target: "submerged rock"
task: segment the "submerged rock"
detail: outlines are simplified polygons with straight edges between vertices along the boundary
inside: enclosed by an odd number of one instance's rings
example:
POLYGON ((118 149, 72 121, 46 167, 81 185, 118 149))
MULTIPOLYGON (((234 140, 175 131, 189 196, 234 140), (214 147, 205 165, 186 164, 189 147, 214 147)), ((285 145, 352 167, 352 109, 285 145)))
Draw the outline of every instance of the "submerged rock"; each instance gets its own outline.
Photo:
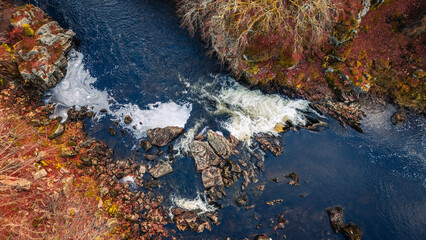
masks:
POLYGON ((210 167, 202 171, 202 180, 203 184, 206 189, 213 187, 223 187, 224 185, 222 177, 218 168, 214 167, 210 167))
POLYGON ((249 202, 248 197, 247 195, 245 195, 238 197, 236 200, 236 204, 241 207, 241 206, 245 206, 248 205, 249 202))
POLYGON ((281 139, 281 138, 278 137, 271 134, 264 133, 260 133, 255 135, 255 139, 258 143, 259 141, 260 146, 264 151, 268 150, 272 152, 274 156, 278 156, 282 154, 284 147, 284 145, 281 139))
POLYGON ((170 163, 168 162, 160 162, 149 170, 149 172, 154 178, 158 178, 173 172, 173 169, 170 163))
POLYGON ((217 156, 213 149, 210 146, 207 142, 195 141, 193 141, 189 146, 192 157, 193 156, 197 172, 200 172, 206 169, 211 166, 215 166, 219 164, 220 160, 219 156, 217 156))
POLYGON ((362 238, 362 231, 356 224, 352 223, 348 223, 341 231, 346 240, 361 240, 362 238))
POLYGON ((169 127, 151 129, 147 130, 147 135, 152 145, 155 145, 160 147, 165 146, 185 132, 184 128, 177 127, 173 126, 167 126, 169 127))
POLYGON ((230 156, 232 152, 231 151, 230 143, 229 142, 224 136, 220 135, 217 133, 211 130, 206 134, 207 136, 208 142, 212 147, 218 155, 225 159, 228 159, 230 156))
POLYGON ((149 141, 145 140, 143 140, 140 142, 140 146, 144 149, 145 152, 150 150, 153 146, 152 145, 149 141))
POLYGON ((402 108, 401 107, 392 115, 391 120, 392 124, 397 125, 405 123, 407 120, 407 116, 406 111, 402 108))

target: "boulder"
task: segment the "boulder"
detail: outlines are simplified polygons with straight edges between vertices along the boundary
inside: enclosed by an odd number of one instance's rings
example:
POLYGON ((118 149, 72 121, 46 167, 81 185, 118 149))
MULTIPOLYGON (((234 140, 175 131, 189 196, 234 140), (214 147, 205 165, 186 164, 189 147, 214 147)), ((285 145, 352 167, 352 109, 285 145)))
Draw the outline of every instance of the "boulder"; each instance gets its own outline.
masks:
POLYGON ((202 171, 202 180, 203 184, 206 189, 213 187, 223 187, 224 185, 220 171, 217 167, 210 167, 202 171))
POLYGON ((232 153, 230 144, 228 140, 223 136, 211 130, 206 134, 207 136, 208 142, 218 155, 225 159, 228 159, 232 153))
POLYGON ((173 172, 173 169, 170 163, 168 162, 160 162, 150 169, 149 172, 154 178, 159 178, 163 176, 173 172))
POLYGON ((184 128, 177 127, 173 126, 167 126, 169 127, 151 129, 147 130, 147 135, 149 139, 152 144, 160 147, 165 146, 185 132, 184 128))
POLYGON ((346 240, 361 240, 362 238, 362 231, 356 224, 352 223, 348 223, 341 231, 346 240))
POLYGON ((32 183, 29 181, 25 179, 7 176, 5 175, 0 175, 0 187, 4 186, 18 189, 25 190, 30 190, 31 186, 32 183))
POLYGON ((195 141, 193 141, 189 146, 191 154, 192 155, 194 159, 197 172, 200 172, 206 169, 211 166, 215 166, 219 164, 220 160, 220 159, 216 154, 214 151, 207 142, 195 141))

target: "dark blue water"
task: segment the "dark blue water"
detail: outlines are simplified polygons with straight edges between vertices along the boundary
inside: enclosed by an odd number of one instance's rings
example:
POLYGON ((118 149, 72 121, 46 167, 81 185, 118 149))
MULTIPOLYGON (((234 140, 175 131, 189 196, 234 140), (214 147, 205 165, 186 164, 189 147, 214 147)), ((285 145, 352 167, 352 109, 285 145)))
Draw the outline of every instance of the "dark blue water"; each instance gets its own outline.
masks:
MULTIPOLYGON (((364 239, 426 239, 426 175, 425 122, 423 117, 412 116, 409 122, 400 126, 392 126, 388 121, 393 108, 370 111, 369 118, 363 123, 366 133, 362 135, 351 130, 342 128, 332 120, 326 120, 331 124, 320 132, 311 132, 304 130, 286 133, 283 137, 286 144, 284 155, 277 157, 266 154, 265 171, 259 175, 260 183, 266 183, 264 193, 254 189, 255 185, 250 185, 247 191, 251 204, 256 204, 253 209, 246 210, 233 204, 233 196, 238 195, 240 184, 229 190, 219 214, 221 225, 213 227, 212 231, 199 234, 188 232, 180 233, 186 238, 223 239, 228 236, 235 240, 266 233, 274 239, 282 239, 284 234, 289 239, 344 239, 332 232, 324 208, 334 205, 344 206, 346 220, 357 224, 364 230, 364 239), (295 171, 301 178, 300 187, 290 186, 285 181, 278 183, 268 181, 274 176, 284 180, 284 175, 295 171), (270 221, 283 211, 287 211, 286 216, 289 222, 284 229, 273 231, 270 221), (265 202, 280 198, 284 200, 282 204, 267 206, 265 202), (302 194, 308 194, 303 198, 298 196, 302 194), (263 227, 256 228, 261 222, 263 227), (259 220, 254 219, 255 213, 259 220)), ((172 1, 158 0, 60 0, 41 0, 33 2, 46 11, 63 26, 74 30, 80 42, 79 51, 84 54, 85 66, 96 80, 95 87, 106 90, 117 102, 137 104, 142 109, 150 103, 173 101, 179 104, 192 103, 191 117, 185 126, 192 127, 200 118, 206 118, 204 125, 226 132, 218 122, 227 116, 211 116, 205 109, 209 107, 203 102, 195 101, 196 96, 186 94, 189 87, 177 79, 182 77, 192 84, 197 83, 202 85, 212 80, 211 73, 225 74, 215 60, 205 56, 206 50, 200 39, 190 37, 187 31, 181 28, 172 1)), ((175 172, 161 179, 167 187, 162 190, 164 194, 179 194, 193 199, 197 190, 202 190, 200 176, 195 172, 192 159, 183 156, 174 165, 175 172)), ((88 132, 93 136, 104 140, 115 149, 117 156, 129 157, 135 141, 130 134, 123 138, 110 136, 106 130, 112 123, 107 116, 97 124, 88 123, 88 132)))

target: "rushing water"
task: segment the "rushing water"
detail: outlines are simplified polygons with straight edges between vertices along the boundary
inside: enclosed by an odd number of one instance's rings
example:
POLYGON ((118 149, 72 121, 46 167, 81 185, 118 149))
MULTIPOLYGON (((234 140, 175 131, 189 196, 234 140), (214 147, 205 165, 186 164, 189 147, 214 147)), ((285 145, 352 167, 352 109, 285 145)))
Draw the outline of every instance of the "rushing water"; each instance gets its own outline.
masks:
MULTIPOLYGON (((248 90, 237 83, 211 58, 205 56, 206 50, 200 40, 192 38, 180 26, 171 1, 159 0, 38 0, 33 2, 44 9, 63 26, 74 30, 80 42, 79 48, 71 53, 67 77, 51 92, 53 101, 59 104, 56 114, 64 116, 64 109, 73 105, 81 106, 90 105, 97 112, 105 108, 107 112, 97 114, 98 122, 88 121, 88 131, 92 136, 106 141, 115 150, 117 157, 130 157, 139 139, 144 138, 146 129, 170 125, 185 126, 186 136, 175 144, 175 148, 184 152, 187 144, 194 135, 209 128, 226 134, 230 133, 245 141, 255 132, 272 131, 276 123, 290 120, 296 125, 304 125, 306 114, 315 114, 304 100, 292 100, 248 90), (118 129, 126 130, 130 135, 112 137, 107 132, 107 127, 114 126, 113 121, 119 121, 118 129), (134 120, 130 127, 122 122, 125 114, 130 114, 134 120)), ((366 134, 360 134, 350 129, 343 129, 334 120, 326 119, 330 126, 317 133, 303 130, 297 132, 291 131, 283 135, 286 145, 283 156, 265 155, 265 171, 259 175, 260 183, 266 183, 264 192, 259 192, 250 185, 246 191, 254 208, 247 210, 235 206, 234 199, 240 192, 241 182, 237 182, 232 188, 227 190, 228 196, 221 202, 220 217, 221 225, 213 227, 212 231, 199 234, 188 232, 180 233, 186 238, 223 239, 229 235, 233 240, 265 233, 275 239, 281 239, 284 234, 289 239, 344 239, 332 232, 324 208, 339 204, 345 208, 345 220, 357 223, 364 230, 364 239, 425 239, 426 207, 426 175, 425 122, 423 117, 411 116, 409 122, 400 126, 392 126, 388 120, 394 109, 390 106, 386 109, 367 109, 369 115, 363 124, 366 134), (295 171, 302 179, 299 187, 291 186, 284 182, 275 183, 268 180, 274 177, 284 179, 284 175, 295 171), (289 222, 284 229, 273 231, 270 219, 276 220, 276 216, 285 210, 289 222), (279 198, 284 199, 283 203, 268 207, 265 202, 279 198), (302 194, 308 194, 303 198, 298 196, 302 194), (259 220, 254 219, 255 213, 259 220)), ((198 194, 202 189, 201 178, 196 172, 191 158, 183 157, 176 160, 173 173, 160 179, 165 187, 159 190, 170 196, 169 206, 178 206, 190 209, 195 207, 208 212, 214 208, 206 204, 198 194)), ((141 157, 137 155, 134 160, 140 161, 141 157)))

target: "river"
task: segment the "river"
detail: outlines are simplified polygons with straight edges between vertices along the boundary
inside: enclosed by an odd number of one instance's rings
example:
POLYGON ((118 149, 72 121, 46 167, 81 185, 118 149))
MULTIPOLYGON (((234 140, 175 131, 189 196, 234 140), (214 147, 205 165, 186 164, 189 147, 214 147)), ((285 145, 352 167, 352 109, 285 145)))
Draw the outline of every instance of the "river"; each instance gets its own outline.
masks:
MULTIPOLYGON (((338 204, 344 207, 346 221, 356 223, 364 232, 364 239, 425 239, 426 207, 426 134, 424 117, 411 115, 407 124, 392 126, 389 119, 394 110, 393 106, 367 109, 368 115, 362 124, 364 135, 340 126, 335 120, 320 116, 311 109, 306 101, 288 99, 283 96, 265 95, 258 91, 251 91, 238 84, 214 58, 206 56, 207 48, 196 35, 193 39, 186 30, 181 28, 171 0, 35 0, 31 2, 40 7, 63 26, 76 32, 79 45, 71 54, 67 77, 50 93, 52 101, 58 104, 56 114, 64 117, 69 106, 91 106, 97 114, 97 121, 86 120, 87 130, 90 136, 103 140, 112 148, 117 158, 131 158, 138 162, 142 161, 142 152, 137 151, 138 141, 146 137, 146 129, 171 125, 185 127, 188 133, 197 133, 210 129, 227 135, 231 134, 248 143, 253 133, 272 131, 276 123, 288 118, 295 125, 304 125, 306 115, 313 115, 329 124, 318 133, 306 130, 290 131, 281 136, 286 143, 283 155, 276 157, 269 153, 265 155, 264 171, 259 173, 260 183, 266 183, 263 193, 250 187, 246 190, 250 203, 256 206, 248 211, 235 205, 233 196, 240 194, 239 184, 226 190, 228 195, 221 203, 219 214, 220 225, 200 234, 185 232, 179 233, 186 239, 224 239, 229 236, 234 240, 265 233, 275 239, 282 239, 284 234, 289 239, 344 239, 341 235, 333 234, 324 208, 338 204), (301 178, 300 186, 289 186, 285 180, 278 183, 269 181, 276 176, 282 179, 290 172, 296 172, 301 178), (273 231, 270 221, 283 211, 288 222, 283 229, 273 231), (123 124, 124 115, 131 115, 136 126, 123 124), (284 202, 270 207, 264 202, 281 198, 284 202), (106 131, 110 127, 116 128, 120 133, 113 137, 106 131), (100 109, 106 109, 107 113, 101 113, 100 109), (121 129, 128 133, 122 136, 121 129)), ((166 207, 176 205, 175 199, 195 199, 203 187, 199 176, 190 157, 177 157, 173 173, 161 178, 164 187, 157 190, 169 198, 165 203, 166 207)), ((186 148, 186 140, 175 142, 175 149, 184 154, 186 148)))

